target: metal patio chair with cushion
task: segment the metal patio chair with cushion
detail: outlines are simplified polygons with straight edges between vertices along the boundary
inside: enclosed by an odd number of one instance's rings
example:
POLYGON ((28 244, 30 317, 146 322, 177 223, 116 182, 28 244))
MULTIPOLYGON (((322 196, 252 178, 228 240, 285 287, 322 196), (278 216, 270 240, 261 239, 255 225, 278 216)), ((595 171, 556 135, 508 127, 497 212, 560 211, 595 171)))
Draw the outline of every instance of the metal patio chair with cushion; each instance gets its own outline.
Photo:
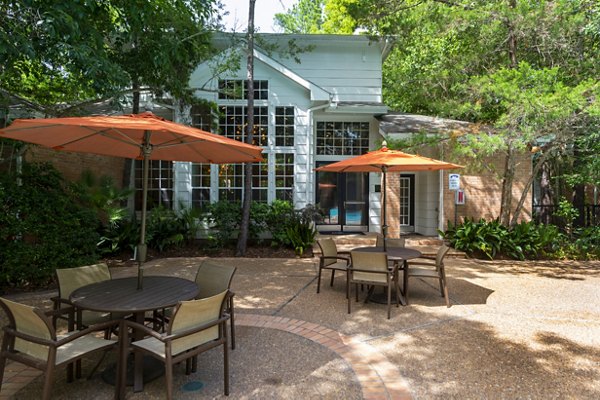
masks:
POLYGON ((399 306, 400 292, 398 282, 398 267, 395 263, 391 269, 388 263, 387 254, 383 252, 369 252, 351 251, 351 264, 348 270, 347 292, 348 304, 348 313, 351 313, 350 285, 355 283, 356 301, 358 301, 358 284, 366 284, 369 288, 367 298, 372 294, 375 286, 387 286, 387 304, 388 308, 387 315, 389 320, 391 316, 391 310, 392 288, 396 293, 396 305, 399 306))
POLYGON ((233 266, 219 264, 207 258, 198 269, 195 280, 199 288, 199 295, 196 297, 199 299, 211 297, 224 291, 229 290, 230 295, 227 298, 226 311, 230 317, 231 348, 235 350, 235 333, 234 310, 233 298, 235 293, 230 290, 232 280, 237 268, 233 266))
MULTIPOLYGON (((132 350, 145 353, 165 363, 166 388, 168 400, 173 399, 173 365, 186 360, 186 373, 189 373, 190 360, 193 362, 193 371, 197 364, 196 359, 197 355, 213 348, 223 345, 224 363, 224 394, 229 395, 229 380, 228 349, 226 327, 226 323, 230 316, 225 311, 229 294, 227 290, 214 296, 202 299, 180 302, 175 308, 164 333, 159 333, 143 325, 130 321, 125 321, 125 326, 136 330, 140 330, 149 337, 131 343, 132 350)), ((126 374, 126 368, 120 368, 120 388, 121 398, 124 398, 126 374)), ((126 365, 128 351, 121 354, 120 366, 126 365)))
POLYGON ((320 293, 320 287, 322 271, 324 269, 331 269, 331 275, 330 286, 333 286, 335 271, 343 271, 347 276, 347 272, 350 262, 349 252, 338 252, 335 241, 331 238, 324 238, 316 240, 321 251, 321 255, 319 259, 318 279, 317 286, 317 293, 320 293), (349 254, 343 257, 341 254, 349 254))
POLYGON ((66 335, 57 335, 50 317, 40 309, 14 302, 0 297, 0 303, 7 314, 10 323, 5 327, 0 355, 0 387, 2 382, 7 358, 44 371, 44 383, 42 399, 46 400, 50 398, 55 368, 66 364, 71 365, 75 362, 79 364, 82 357, 97 351, 110 349, 116 345, 117 341, 99 338, 94 335, 98 330, 107 329, 115 322, 110 321, 99 324, 80 331, 71 332, 66 335))
MULTIPOLYGON (((207 298, 223 292, 229 290, 230 294, 227 299, 226 310, 230 317, 231 348, 235 350, 235 331, 233 298, 235 293, 230 290, 231 283, 237 268, 233 266, 220 264, 210 259, 205 259, 199 267, 196 274, 195 281, 199 289, 199 293, 197 299, 207 298)), ((167 324, 173 313, 173 309, 165 309, 159 314, 159 318, 162 319, 163 327, 167 324)))
POLYGON ((56 318, 65 318, 64 315, 67 314, 68 331, 70 331, 88 326, 102 322, 109 321, 111 317, 110 313, 105 313, 78 309, 70 302, 69 297, 73 291, 87 285, 112 279, 108 266, 104 263, 85 266, 72 268, 57 269, 56 274, 58 285, 58 296, 52 298, 55 310, 59 310, 66 309, 64 314, 54 316, 53 323, 56 329, 56 318))
POLYGON ((423 256, 417 259, 409 261, 408 272, 407 274, 405 270, 403 286, 406 303, 408 304, 408 287, 409 278, 431 278, 438 279, 440 286, 440 291, 446 302, 447 307, 450 307, 444 262, 444 258, 450 249, 447 245, 442 245, 438 250, 435 257, 427 256, 423 256), (419 266, 416 268, 413 266, 419 266))

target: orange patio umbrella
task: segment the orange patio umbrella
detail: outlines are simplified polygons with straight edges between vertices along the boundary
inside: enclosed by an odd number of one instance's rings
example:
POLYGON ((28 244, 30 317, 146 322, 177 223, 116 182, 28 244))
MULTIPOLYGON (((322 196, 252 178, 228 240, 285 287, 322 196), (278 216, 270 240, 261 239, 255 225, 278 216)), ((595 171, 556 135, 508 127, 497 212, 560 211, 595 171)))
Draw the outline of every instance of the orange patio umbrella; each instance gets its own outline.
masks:
POLYGON ((140 114, 113 116, 99 116, 40 119, 17 119, 8 127, 0 130, 0 138, 8 138, 41 145, 62 151, 69 151, 122 157, 143 160, 143 194, 140 241, 137 253, 139 263, 138 286, 141 290, 142 274, 141 264, 145 261, 146 253, 145 235, 148 181, 149 160, 184 161, 215 164, 262 161, 262 148, 244 143, 195 128, 168 121, 149 112, 140 114))
POLYGON ((429 171, 444 170, 458 168, 463 168, 463 166, 422 156, 414 155, 395 150, 388 149, 386 143, 383 142, 382 148, 368 153, 323 166, 316 169, 316 171, 339 172, 369 172, 382 173, 382 184, 383 188, 382 203, 382 234, 384 238, 384 251, 386 248, 385 243, 385 239, 387 235, 386 214, 386 172, 424 171, 429 171))

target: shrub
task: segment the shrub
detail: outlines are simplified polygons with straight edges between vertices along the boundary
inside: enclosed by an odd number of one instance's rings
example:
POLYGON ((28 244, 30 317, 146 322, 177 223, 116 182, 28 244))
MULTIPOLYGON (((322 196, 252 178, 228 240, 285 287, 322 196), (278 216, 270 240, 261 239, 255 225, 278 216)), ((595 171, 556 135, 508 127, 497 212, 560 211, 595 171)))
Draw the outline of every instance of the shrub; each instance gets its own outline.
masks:
POLYGON ((0 286, 6 287, 34 288, 44 286, 52 279, 55 269, 83 265, 97 262, 98 256, 96 248, 99 238, 97 230, 101 224, 95 212, 91 210, 80 190, 72 184, 66 182, 58 171, 49 164, 32 164, 24 163, 21 175, 5 174, 0 177, 0 269, 0 286))
POLYGON ((273 246, 292 246, 287 231, 290 221, 292 221, 295 216, 295 212, 292 202, 280 200, 276 200, 271 203, 269 211, 266 217, 266 221, 267 230, 271 233, 273 246))

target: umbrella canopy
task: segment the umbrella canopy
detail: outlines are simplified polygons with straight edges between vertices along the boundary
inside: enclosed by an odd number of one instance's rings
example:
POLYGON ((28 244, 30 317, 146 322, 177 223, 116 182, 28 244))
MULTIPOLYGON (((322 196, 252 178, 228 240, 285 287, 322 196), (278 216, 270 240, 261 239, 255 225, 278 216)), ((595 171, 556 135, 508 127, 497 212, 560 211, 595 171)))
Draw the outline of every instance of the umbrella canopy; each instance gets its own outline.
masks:
POLYGON ((262 148, 217 135, 195 128, 168 121, 151 113, 147 112, 141 114, 110 116, 75 117, 40 119, 17 119, 8 127, 0 130, 0 138, 9 138, 45 146, 58 150, 131 158, 143 160, 143 197, 140 242, 137 254, 139 264, 138 285, 141 290, 142 276, 141 264, 145 261, 146 251, 145 235, 149 160, 184 161, 203 163, 229 163, 262 161, 262 148))
POLYGON ((368 153, 333 163, 317 168, 316 171, 333 172, 371 172, 382 173, 382 184, 383 188, 382 203, 382 234, 384 237, 384 251, 385 249, 385 239, 387 235, 386 214, 386 172, 393 172, 418 171, 432 171, 459 168, 464 168, 460 165, 429 158, 405 153, 401 151, 393 150, 388 149, 384 141, 382 148, 368 153))
POLYGON ((140 114, 112 116, 73 117, 41 119, 17 119, 8 127, 0 130, 0 138, 11 138, 52 148, 56 150, 89 153, 135 159, 143 159, 146 148, 149 160, 186 161, 202 163, 225 163, 262 161, 261 148, 191 127, 168 121, 149 112, 140 114))

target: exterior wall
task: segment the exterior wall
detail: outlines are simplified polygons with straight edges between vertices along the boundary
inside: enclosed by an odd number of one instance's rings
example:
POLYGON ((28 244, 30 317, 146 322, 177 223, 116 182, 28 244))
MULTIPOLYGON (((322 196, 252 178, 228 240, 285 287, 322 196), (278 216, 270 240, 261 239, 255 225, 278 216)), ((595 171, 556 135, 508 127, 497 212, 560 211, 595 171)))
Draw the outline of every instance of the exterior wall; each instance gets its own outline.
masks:
POLYGON ((25 155, 24 160, 31 162, 49 162, 62 173, 65 178, 70 181, 78 181, 81 177, 81 173, 86 170, 91 171, 96 177, 109 176, 112 180, 115 187, 122 188, 124 179, 125 158, 112 157, 81 153, 67 152, 62 152, 39 146, 30 145, 25 155))
MULTIPOLYGON (((466 217, 478 219, 483 218, 489 220, 499 217, 502 187, 502 181, 499 173, 484 171, 476 174, 461 173, 460 186, 465 193, 465 205, 458 205, 456 211, 457 219, 459 223, 466 217)), ((515 178, 512 190, 513 198, 511 209, 514 210, 519 200, 532 171, 531 154, 525 153, 518 156, 515 171, 515 178)), ((455 222, 455 192, 448 190, 448 172, 443 172, 444 208, 443 229, 447 229, 448 221, 455 222)), ((489 163, 495 171, 503 171, 505 160, 505 156, 500 154, 489 158, 489 163)), ((531 200, 526 200, 519 220, 530 220, 532 213, 532 204, 531 200)))

